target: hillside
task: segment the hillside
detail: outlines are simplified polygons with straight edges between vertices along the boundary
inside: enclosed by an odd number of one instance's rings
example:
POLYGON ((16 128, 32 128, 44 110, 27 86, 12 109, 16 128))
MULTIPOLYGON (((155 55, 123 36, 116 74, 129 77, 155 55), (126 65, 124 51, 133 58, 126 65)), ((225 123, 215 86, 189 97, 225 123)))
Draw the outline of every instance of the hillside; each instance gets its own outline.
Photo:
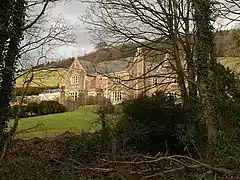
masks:
POLYGON ((31 86, 37 86, 41 87, 50 86, 58 86, 63 73, 64 73, 64 70, 58 69, 51 69, 47 70, 42 70, 34 72, 35 73, 28 74, 19 74, 20 77, 16 79, 16 86, 19 87, 23 86, 23 83, 29 80, 31 80, 30 79, 32 75, 33 74, 34 77, 30 85, 31 86))
POLYGON ((224 66, 229 68, 233 71, 238 74, 240 73, 240 57, 220 57, 218 58, 220 62, 220 63, 224 65, 224 66))
MULTIPOLYGON (((89 61, 96 63, 104 61, 108 61, 122 58, 132 56, 134 56, 136 49, 139 45, 135 43, 125 43, 127 44, 120 45, 113 48, 109 48, 102 46, 99 47, 94 51, 85 55, 81 56, 79 56, 79 58, 84 60, 89 61)), ((217 55, 219 57, 229 57, 236 56, 236 57, 240 56, 240 30, 238 29, 233 29, 231 30, 225 30, 217 31, 215 34, 215 39, 217 55)), ((161 43, 155 44, 157 43, 151 43, 153 44, 148 44, 145 46, 152 46, 153 49, 157 47, 159 49, 163 48, 161 43)), ((155 56, 156 52, 151 52, 147 54, 148 58, 150 56, 155 56)), ((143 49, 147 49, 145 48, 143 47, 143 49)), ((147 51, 149 52, 149 48, 147 51)))

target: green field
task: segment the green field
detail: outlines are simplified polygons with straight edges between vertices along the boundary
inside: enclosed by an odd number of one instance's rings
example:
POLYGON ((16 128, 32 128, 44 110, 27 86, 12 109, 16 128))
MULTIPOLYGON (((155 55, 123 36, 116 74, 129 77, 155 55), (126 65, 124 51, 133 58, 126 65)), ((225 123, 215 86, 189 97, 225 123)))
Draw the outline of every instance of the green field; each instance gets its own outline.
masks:
MULTIPOLYGON (((92 106, 88 106, 84 107, 79 107, 76 111, 57 114, 48 115, 44 116, 39 116, 28 118, 20 119, 19 122, 17 137, 22 138, 45 137, 49 137, 57 135, 65 132, 66 131, 74 132, 78 133, 82 131, 86 131, 91 132, 95 130, 99 127, 96 123, 96 122, 98 118, 96 114, 94 112, 95 108, 92 106)), ((11 125, 13 123, 10 123, 10 127, 11 125)))
POLYGON ((19 77, 16 79, 16 87, 23 87, 23 84, 33 76, 33 78, 30 84, 30 86, 37 87, 58 87, 62 77, 67 73, 67 70, 62 68, 52 68, 52 69, 45 70, 47 69, 41 70, 37 70, 33 72, 22 72, 15 76, 19 77))
POLYGON ((224 65, 225 67, 229 67, 230 69, 236 73, 240 73, 240 57, 220 57, 218 58, 220 62, 220 63, 224 65))

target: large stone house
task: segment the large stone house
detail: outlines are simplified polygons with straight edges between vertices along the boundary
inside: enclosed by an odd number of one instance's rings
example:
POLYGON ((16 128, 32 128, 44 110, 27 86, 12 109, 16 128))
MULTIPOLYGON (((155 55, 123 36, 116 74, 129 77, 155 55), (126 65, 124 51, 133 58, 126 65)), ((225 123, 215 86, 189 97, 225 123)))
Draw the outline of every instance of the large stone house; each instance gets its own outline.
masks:
MULTIPOLYGON (((73 58, 66 60, 59 61, 48 64, 35 69, 35 71, 30 71, 29 73, 21 72, 23 75, 20 74, 16 81, 16 88, 22 88, 30 79, 31 81, 30 87, 39 87, 45 90, 40 93, 29 96, 28 99, 41 101, 44 100, 58 100, 63 103, 70 99, 73 100, 80 100, 82 96, 80 95, 84 93, 84 97, 89 96, 95 96, 100 95, 110 99, 113 104, 120 103, 122 100, 136 97, 143 93, 147 95, 154 94, 156 91, 161 90, 170 93, 176 93, 176 96, 180 94, 176 80, 176 74, 173 70, 174 63, 168 55, 162 56, 152 59, 147 56, 147 59, 139 47, 134 56, 116 60, 106 61, 98 63, 94 63, 77 58, 73 58)), ((240 70, 239 63, 239 57, 219 57, 218 59, 220 63, 239 74, 240 70)))
POLYGON ((169 92, 177 92, 177 85, 175 82, 175 75, 170 72, 168 67, 168 63, 163 63, 163 60, 156 63, 152 63, 146 62, 143 53, 139 47, 134 57, 130 57, 122 59, 111 61, 105 61, 100 63, 94 64, 88 61, 85 61, 77 58, 73 60, 69 67, 67 71, 62 77, 59 84, 61 91, 60 101, 63 102, 67 99, 77 100, 82 92, 88 95, 86 96, 92 96, 101 95, 111 100, 112 104, 119 104, 122 100, 136 97, 142 93, 149 94, 149 95, 154 93, 158 90, 161 90, 169 92))

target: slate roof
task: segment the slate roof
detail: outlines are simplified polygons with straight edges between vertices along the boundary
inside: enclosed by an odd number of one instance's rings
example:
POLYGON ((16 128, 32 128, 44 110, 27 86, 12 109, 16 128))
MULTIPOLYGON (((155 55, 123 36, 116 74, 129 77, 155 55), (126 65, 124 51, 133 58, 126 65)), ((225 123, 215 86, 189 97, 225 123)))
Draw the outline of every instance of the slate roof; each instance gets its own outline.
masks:
POLYGON ((95 74, 96 70, 95 72, 95 67, 93 63, 88 61, 83 60, 79 60, 80 62, 80 63, 86 71, 88 74, 95 74))
POLYGON ((127 59, 123 60, 123 59, 121 60, 108 61, 102 62, 97 64, 97 72, 108 74, 111 73, 119 72, 128 71, 128 70, 130 66, 130 64, 128 60, 127 59))
POLYGON ((114 73, 119 72, 128 71, 128 70, 130 67, 130 62, 133 62, 133 57, 124 58, 124 59, 109 61, 104 61, 96 64, 88 61, 80 60, 79 60, 83 67, 87 72, 87 73, 91 75, 104 74, 114 73))

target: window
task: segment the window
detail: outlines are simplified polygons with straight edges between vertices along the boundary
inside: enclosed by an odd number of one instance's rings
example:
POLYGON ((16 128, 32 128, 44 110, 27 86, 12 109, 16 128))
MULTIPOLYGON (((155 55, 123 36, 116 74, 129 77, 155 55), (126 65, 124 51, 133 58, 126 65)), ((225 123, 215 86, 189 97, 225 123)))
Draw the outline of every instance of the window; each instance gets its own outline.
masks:
POLYGON ((121 76, 117 75, 115 78, 115 81, 118 83, 122 82, 121 81, 121 76))
POLYGON ((112 93, 112 97, 113 101, 121 101, 122 99, 122 93, 119 91, 114 92, 112 93))
POLYGON ((152 80, 152 86, 157 86, 158 84, 158 80, 159 79, 155 78, 153 79, 152 80))
POLYGON ((70 92, 69 94, 73 100, 77 100, 78 96, 78 92, 70 92))
POLYGON ((167 95, 169 98, 176 98, 177 97, 177 93, 173 92, 168 92, 167 95))
POLYGON ((78 84, 79 82, 78 76, 72 76, 71 79, 71 84, 78 84))

